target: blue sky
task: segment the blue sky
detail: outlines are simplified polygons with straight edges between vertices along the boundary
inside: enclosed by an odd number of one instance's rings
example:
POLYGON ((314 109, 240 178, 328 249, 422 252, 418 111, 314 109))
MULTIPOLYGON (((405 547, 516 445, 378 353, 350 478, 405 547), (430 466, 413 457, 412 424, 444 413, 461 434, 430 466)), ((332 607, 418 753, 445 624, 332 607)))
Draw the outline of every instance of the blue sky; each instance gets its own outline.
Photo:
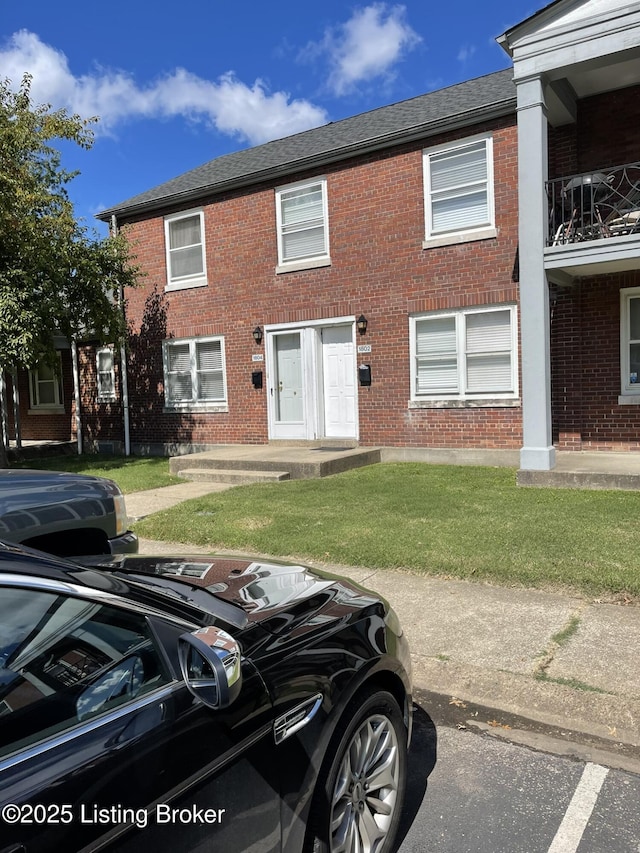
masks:
POLYGON ((68 188, 78 216, 101 231, 94 214, 218 156, 505 68, 510 62, 494 38, 547 5, 541 0, 460 0, 452 4, 409 0, 401 4, 381 2, 344 3, 332 0, 311 4, 281 0, 274 3, 212 0, 187 6, 159 1, 154 4, 117 0, 97 5, 68 0, 55 4, 41 0, 11 4, 4 0, 0 24, 0 76, 18 83, 25 71, 33 75, 32 94, 35 103, 47 103, 87 117, 97 115, 96 138, 92 150, 64 149, 64 166, 81 171, 68 188))

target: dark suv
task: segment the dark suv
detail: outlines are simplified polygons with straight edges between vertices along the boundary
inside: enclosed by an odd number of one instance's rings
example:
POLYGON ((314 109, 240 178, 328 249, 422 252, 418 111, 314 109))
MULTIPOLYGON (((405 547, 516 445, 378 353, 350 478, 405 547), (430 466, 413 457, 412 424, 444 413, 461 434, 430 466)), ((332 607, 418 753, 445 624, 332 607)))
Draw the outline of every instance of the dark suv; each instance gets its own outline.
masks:
POLYGON ((70 473, 33 470, 0 469, 0 540, 28 546, 62 557, 96 554, 116 554, 135 553, 139 550, 137 537, 129 530, 124 497, 117 485, 110 480, 98 477, 70 473))

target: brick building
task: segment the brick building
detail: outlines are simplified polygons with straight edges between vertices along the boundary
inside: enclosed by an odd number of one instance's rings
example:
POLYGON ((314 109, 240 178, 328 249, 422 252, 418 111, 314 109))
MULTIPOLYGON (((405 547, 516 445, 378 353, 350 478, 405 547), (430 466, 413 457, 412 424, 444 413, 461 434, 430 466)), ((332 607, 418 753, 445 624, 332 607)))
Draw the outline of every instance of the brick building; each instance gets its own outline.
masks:
MULTIPOLYGON (((176 453, 220 444, 333 439, 420 453, 519 452, 522 469, 553 469, 556 449, 639 450, 640 402, 640 163, 637 132, 640 109, 640 4, 603 0, 557 0, 499 38, 514 67, 218 159, 102 213, 114 227, 127 226, 145 276, 143 287, 126 295, 131 334, 126 376, 120 370, 119 354, 112 353, 111 399, 99 405, 83 397, 81 422, 88 437, 130 445, 135 452, 176 453)), ((87 350, 83 395, 99 379, 96 357, 87 350)))

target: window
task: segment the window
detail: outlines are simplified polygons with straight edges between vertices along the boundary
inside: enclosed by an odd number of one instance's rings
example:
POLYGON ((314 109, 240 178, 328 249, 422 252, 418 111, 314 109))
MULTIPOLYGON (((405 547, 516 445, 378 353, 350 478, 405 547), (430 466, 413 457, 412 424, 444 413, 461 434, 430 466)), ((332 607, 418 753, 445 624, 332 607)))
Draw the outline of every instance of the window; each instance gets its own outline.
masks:
POLYGON ((640 287, 621 290, 621 393, 623 397, 640 397, 640 287))
POLYGON ((187 340, 164 341, 165 402, 168 407, 183 407, 191 405, 218 404, 226 402, 226 386, 223 338, 198 338, 187 340))
POLYGON ((0 755, 11 753, 129 702, 169 681, 162 659, 154 646, 151 632, 144 616, 92 600, 69 597, 55 592, 7 587, 0 596, 0 661, 3 676, 0 686, 2 725, 0 729, 0 755))
POLYGON ((168 279, 167 280, 167 289, 181 289, 206 285, 206 270, 204 246, 204 220, 202 211, 192 211, 165 218, 165 235, 168 279))
POLYGON ((61 355, 58 351, 58 363, 55 367, 45 364, 41 364, 29 372, 30 380, 30 408, 35 409, 63 409, 63 393, 61 376, 62 372, 61 361, 61 355))
POLYGON ((291 268, 300 269, 329 264, 328 223, 326 180, 322 179, 309 183, 297 184, 276 190, 276 207, 278 242, 278 255, 279 271, 284 271, 291 268))
POLYGON ((113 401, 116 399, 115 390, 114 354, 112 347, 107 347, 97 350, 96 354, 97 372, 97 396, 99 401, 113 401))
POLYGON ((412 318, 412 399, 418 401, 428 399, 456 399, 461 400, 516 397, 516 348, 515 307, 509 306, 496 309, 475 309, 418 316, 412 318))
POLYGON ((483 136, 461 142, 455 145, 440 146, 424 151, 425 214, 426 222, 426 246, 495 236, 495 225, 493 187, 493 149, 491 136, 483 136))

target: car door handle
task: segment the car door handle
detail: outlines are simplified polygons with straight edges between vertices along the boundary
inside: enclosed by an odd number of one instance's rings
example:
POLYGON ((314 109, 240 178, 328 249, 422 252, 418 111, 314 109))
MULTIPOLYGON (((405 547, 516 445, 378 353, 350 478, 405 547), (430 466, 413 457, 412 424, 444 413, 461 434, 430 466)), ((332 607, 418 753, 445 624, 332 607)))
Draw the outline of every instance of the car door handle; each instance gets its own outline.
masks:
POLYGON ((13 845, 11 845, 0 850, 0 853, 26 853, 26 849, 24 845, 20 843, 13 845))

